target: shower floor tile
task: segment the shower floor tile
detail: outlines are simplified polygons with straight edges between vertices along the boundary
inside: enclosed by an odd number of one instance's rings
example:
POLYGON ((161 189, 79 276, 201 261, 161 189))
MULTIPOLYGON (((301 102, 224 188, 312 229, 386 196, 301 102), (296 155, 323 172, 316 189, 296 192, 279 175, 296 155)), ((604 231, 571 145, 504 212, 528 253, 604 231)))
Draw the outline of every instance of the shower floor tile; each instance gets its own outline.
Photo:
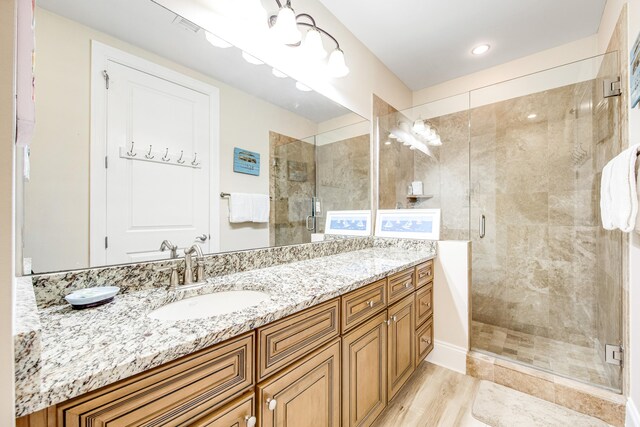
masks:
POLYGON ((592 347, 585 347, 548 338, 533 335, 479 322, 472 321, 472 348, 486 351, 557 374, 585 382, 611 388, 617 388, 608 377, 604 364, 596 348, 592 347))

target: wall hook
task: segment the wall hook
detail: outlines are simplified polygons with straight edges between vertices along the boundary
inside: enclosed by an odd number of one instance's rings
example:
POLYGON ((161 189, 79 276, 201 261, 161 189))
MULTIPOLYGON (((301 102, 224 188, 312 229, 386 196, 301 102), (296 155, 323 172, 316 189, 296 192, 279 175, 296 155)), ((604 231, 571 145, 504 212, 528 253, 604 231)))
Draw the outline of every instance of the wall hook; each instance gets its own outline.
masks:
POLYGON ((145 158, 150 159, 150 160, 154 158, 155 156, 151 154, 152 152, 152 145, 150 145, 149 151, 146 155, 145 153, 145 158))
POLYGON ((169 162, 170 160, 170 158, 168 156, 169 148, 166 148, 166 150, 165 155, 160 159, 165 162, 169 162))
POLYGON ((134 141, 132 141, 131 144, 131 148, 126 154, 131 157, 134 157, 138 154, 133 151, 134 149, 134 141))
POLYGON ((178 160, 177 158, 177 163, 181 164, 186 163, 184 162, 186 161, 182 160, 183 156, 183 150, 181 150, 180 156, 178 160))
POLYGON ((194 166, 197 166, 201 163, 197 162, 197 153, 195 153, 194 156, 193 161, 190 163, 194 166))

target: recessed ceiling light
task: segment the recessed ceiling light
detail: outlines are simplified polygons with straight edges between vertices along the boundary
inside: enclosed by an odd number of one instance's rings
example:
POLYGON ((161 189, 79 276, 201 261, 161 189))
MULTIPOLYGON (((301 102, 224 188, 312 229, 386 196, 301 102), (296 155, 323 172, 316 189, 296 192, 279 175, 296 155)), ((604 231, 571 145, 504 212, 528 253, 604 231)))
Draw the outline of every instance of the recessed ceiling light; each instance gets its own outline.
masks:
POLYGON ((534 119, 538 116, 537 115, 536 113, 531 113, 533 114, 530 114, 526 117, 529 119, 534 119))
POLYGON ((490 47, 490 45, 488 44, 484 44, 477 46, 471 50, 472 54, 477 55, 481 55, 489 51, 490 47))

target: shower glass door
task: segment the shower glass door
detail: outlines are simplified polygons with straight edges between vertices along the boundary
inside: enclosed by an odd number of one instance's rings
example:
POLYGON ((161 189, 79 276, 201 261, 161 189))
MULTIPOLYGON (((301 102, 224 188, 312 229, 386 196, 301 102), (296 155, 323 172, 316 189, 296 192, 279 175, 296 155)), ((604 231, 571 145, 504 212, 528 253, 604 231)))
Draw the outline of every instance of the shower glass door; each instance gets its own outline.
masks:
POLYGON ((470 219, 473 248, 472 319, 472 348, 560 375, 619 391, 621 387, 621 367, 605 363, 605 344, 621 345, 622 237, 620 233, 602 230, 599 211, 599 183, 603 165, 622 150, 619 126, 620 97, 604 97, 603 88, 618 77, 618 53, 611 53, 476 90, 470 93, 470 219))

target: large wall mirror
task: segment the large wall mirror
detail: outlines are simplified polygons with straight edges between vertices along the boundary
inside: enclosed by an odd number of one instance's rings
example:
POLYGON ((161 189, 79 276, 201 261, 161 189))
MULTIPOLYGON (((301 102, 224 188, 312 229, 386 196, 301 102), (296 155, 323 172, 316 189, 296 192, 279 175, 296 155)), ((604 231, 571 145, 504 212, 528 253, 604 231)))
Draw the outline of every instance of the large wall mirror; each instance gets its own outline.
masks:
POLYGON ((329 210, 370 209, 370 125, 362 117, 263 64, 218 39, 187 20, 149 0, 95 0, 87 3, 75 0, 36 0, 36 130, 30 150, 29 165, 22 188, 22 252, 26 273, 40 273, 162 259, 180 255, 180 250, 196 243, 207 253, 311 242, 314 234, 323 232, 323 214, 329 210), (234 198, 234 212, 230 212, 230 193, 251 193, 262 197, 234 198), (166 240, 179 249, 174 252, 161 244, 166 240))

